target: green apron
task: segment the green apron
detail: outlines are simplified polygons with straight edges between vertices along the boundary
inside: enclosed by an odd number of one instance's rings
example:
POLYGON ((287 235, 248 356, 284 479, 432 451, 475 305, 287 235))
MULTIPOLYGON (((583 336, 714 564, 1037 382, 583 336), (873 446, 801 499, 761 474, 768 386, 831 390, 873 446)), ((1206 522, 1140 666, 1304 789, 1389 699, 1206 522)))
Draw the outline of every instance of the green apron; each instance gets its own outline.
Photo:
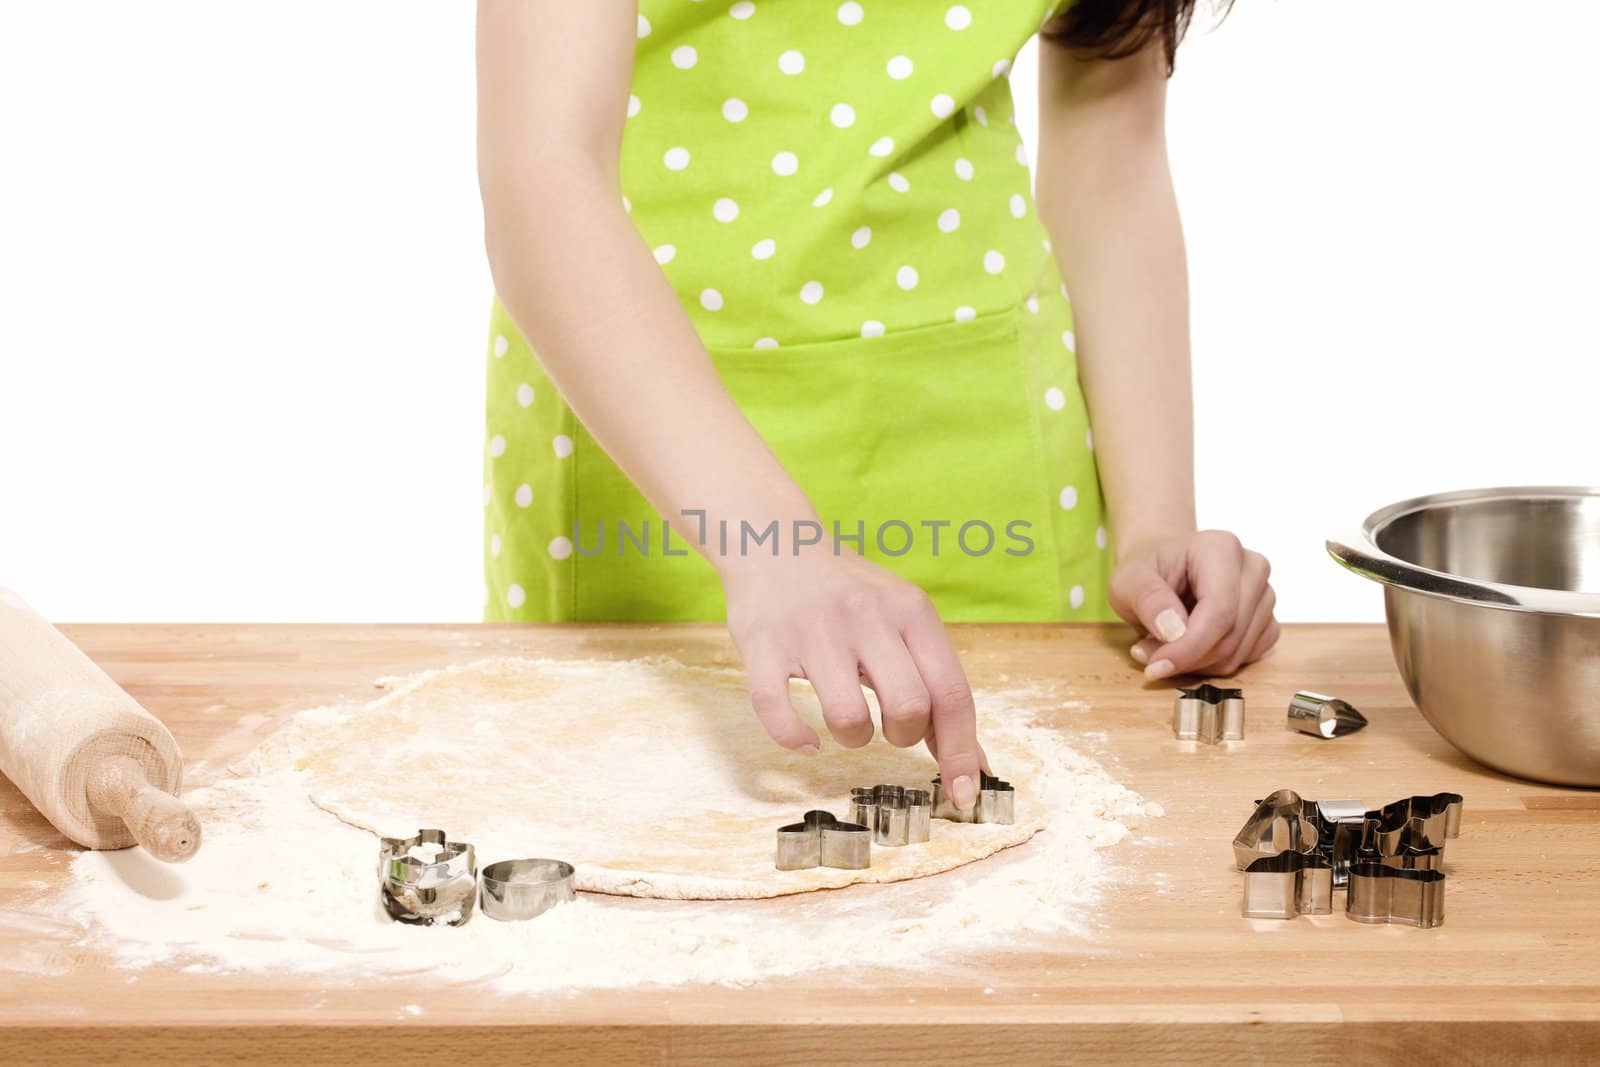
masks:
MULTIPOLYGON (((823 529, 727 530, 727 551, 790 552, 797 536, 862 553, 925 589, 947 621, 1108 620, 1109 550, 1088 417, 1077 381, 1071 307, 1033 203, 1007 75, 1015 52, 1060 5, 1050 2, 953 6, 906 0, 821 5, 801 0, 726 3, 643 0, 621 170, 624 203, 686 309, 731 395, 816 506, 823 529)), ((486 619, 520 621, 721 619, 725 608, 715 573, 656 513, 573 416, 498 300, 489 332, 486 482, 486 619)), ((710 527, 706 540, 721 551, 722 531, 710 527)))

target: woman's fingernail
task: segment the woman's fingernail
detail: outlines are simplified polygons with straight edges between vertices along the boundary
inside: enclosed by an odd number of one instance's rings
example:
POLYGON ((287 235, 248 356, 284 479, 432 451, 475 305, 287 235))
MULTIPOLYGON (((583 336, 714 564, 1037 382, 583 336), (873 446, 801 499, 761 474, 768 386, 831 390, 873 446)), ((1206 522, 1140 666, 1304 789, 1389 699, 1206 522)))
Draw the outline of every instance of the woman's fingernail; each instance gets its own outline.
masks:
POLYGON ((1142 643, 1133 645, 1130 649, 1128 654, 1140 664, 1148 663, 1149 653, 1142 647, 1142 643))
POLYGON ((971 809, 976 803, 976 788, 970 776, 963 775, 956 778, 951 786, 951 797, 957 808, 961 810, 971 809))
POLYGON ((1180 639, 1185 632, 1185 624, 1174 609, 1168 608, 1159 614, 1155 621, 1156 630, 1165 643, 1171 643, 1180 639))
POLYGON ((1170 660, 1163 659, 1149 665, 1145 671, 1147 677, 1153 679, 1163 678, 1173 673, 1174 665, 1170 660))
POLYGON ((819 753, 820 749, 818 745, 809 743, 800 747, 797 751, 806 756, 815 756, 819 753))

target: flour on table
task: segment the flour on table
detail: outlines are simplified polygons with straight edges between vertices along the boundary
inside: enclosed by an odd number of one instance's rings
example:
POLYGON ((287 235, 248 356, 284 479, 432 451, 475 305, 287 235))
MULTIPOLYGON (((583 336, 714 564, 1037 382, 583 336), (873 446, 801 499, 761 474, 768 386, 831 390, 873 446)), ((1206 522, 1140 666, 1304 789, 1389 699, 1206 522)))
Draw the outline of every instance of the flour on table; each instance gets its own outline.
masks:
MULTIPOLYGON (((851 787, 884 783, 926 786, 937 768, 926 751, 875 744, 851 751, 830 745, 813 758, 784 750, 768 740, 752 713, 740 671, 694 667, 671 660, 639 660, 610 664, 502 659, 423 674, 364 707, 303 714, 264 748, 269 760, 288 760, 301 772, 312 801, 351 824, 388 837, 409 836, 424 826, 474 844, 483 863, 498 858, 555 857, 575 864, 577 890, 646 897, 706 899, 763 897, 930 875, 973 861, 1025 840, 1044 827, 1046 812, 1025 786, 1017 797, 1017 821, 1007 825, 933 821, 929 842, 914 847, 874 849, 870 868, 781 871, 774 868, 775 829, 820 806, 843 812, 851 787)), ((1046 770, 1023 731, 990 712, 979 722, 986 750, 996 772, 1026 784, 1046 770)), ((825 737, 821 711, 811 687, 798 682, 792 691, 797 710, 825 737)))
MULTIPOLYGON (((389 694, 369 705, 301 711, 220 783, 185 794, 208 829, 205 845, 189 864, 167 867, 137 849, 79 854, 67 889, 39 903, 41 921, 63 922, 121 966, 175 964, 195 973, 279 971, 403 976, 426 972, 441 981, 486 982, 505 992, 703 982, 739 984, 845 964, 916 967, 1016 947, 1045 932, 1088 935, 1106 872, 1106 849, 1147 818, 1145 804, 1062 736, 1064 702, 1043 687, 979 690, 981 736, 995 770, 1018 785, 1019 822, 1010 828, 934 822, 935 844, 872 850, 876 883, 776 900, 754 898, 818 888, 849 872, 772 870, 773 830, 813 806, 843 814, 849 785, 923 782, 934 770, 926 754, 882 744, 806 758, 779 751, 762 733, 745 703, 739 672, 693 668, 667 661, 595 662, 494 660, 392 681, 389 694), (551 855, 577 864, 580 897, 529 922, 504 924, 477 913, 461 927, 418 927, 390 922, 377 902, 375 833, 407 837, 425 826, 475 844, 480 861, 551 855), (690 704, 706 717, 698 726, 680 718, 690 704), (784 881, 783 875, 813 876, 812 885, 784 881)), ((814 701, 796 691, 803 713, 815 715, 814 701)))

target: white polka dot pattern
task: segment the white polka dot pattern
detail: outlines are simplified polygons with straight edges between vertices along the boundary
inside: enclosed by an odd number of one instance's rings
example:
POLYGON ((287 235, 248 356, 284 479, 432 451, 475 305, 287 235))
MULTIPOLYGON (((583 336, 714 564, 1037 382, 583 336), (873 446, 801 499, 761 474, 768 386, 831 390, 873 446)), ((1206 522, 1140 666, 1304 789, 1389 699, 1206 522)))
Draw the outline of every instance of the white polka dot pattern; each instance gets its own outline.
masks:
MULTIPOLYGON (((1073 547, 1049 596, 1057 611, 1087 618, 1101 611, 1109 542, 1093 460, 1093 436, 1076 379, 1074 318, 1033 200, 1009 82, 1015 54, 1062 0, 974 3, 844 0, 774 9, 775 0, 640 0, 634 68, 622 131, 621 202, 702 339, 722 360, 800 360, 815 342, 864 342, 861 358, 899 359, 921 341, 894 343, 907 331, 964 330, 993 339, 1011 315, 1029 362, 1026 390, 1015 395, 1037 424, 1025 430, 1042 440, 1048 473, 1037 478, 1041 539, 1073 547)), ((486 613, 503 618, 540 618, 570 610, 572 574, 593 563, 591 529, 585 528, 581 554, 574 543, 572 479, 608 459, 588 440, 514 324, 498 305, 489 341, 489 416, 484 438, 486 613)))

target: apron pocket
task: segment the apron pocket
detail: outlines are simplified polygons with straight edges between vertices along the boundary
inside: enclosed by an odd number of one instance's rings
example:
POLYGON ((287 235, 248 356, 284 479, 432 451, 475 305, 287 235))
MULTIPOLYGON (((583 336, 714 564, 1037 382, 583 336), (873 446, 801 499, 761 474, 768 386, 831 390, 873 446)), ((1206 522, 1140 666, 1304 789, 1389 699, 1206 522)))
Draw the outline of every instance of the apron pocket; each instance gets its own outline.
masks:
MULTIPOLYGON (((1061 618, 1064 600, 1058 547, 1028 348, 1013 310, 877 336, 762 349, 713 347, 709 353, 731 395, 810 498, 822 519, 824 545, 834 539, 899 574, 927 591, 946 620, 1044 620, 1061 618)), ((666 555, 662 520, 581 427, 575 433, 576 539, 574 606, 577 619, 715 619, 724 617, 721 592, 712 567, 674 534, 666 555), (619 521, 630 528, 625 542, 616 537, 619 521)), ((776 549, 790 552, 795 531, 779 527, 776 549)), ((745 550, 770 554, 774 542, 768 539, 745 550)), ((740 551, 738 531, 729 530, 729 551, 740 551)))

